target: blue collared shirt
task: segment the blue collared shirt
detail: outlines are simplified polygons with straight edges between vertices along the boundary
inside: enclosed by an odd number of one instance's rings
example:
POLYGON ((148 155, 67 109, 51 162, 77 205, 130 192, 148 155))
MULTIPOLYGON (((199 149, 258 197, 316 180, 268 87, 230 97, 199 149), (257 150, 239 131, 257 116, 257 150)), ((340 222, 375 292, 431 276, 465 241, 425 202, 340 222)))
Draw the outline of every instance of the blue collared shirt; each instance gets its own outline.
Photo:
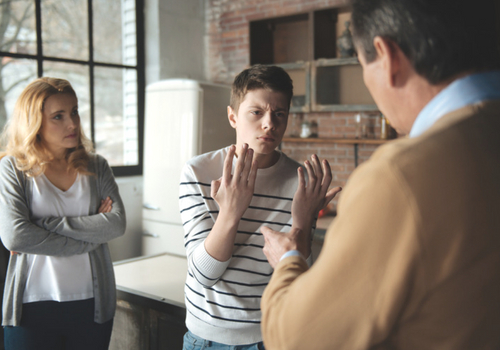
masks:
POLYGON ((500 99, 500 71, 490 71, 470 75, 456 80, 436 95, 422 110, 417 117, 408 136, 413 137, 419 136, 432 126, 436 121, 446 114, 471 104, 475 104, 487 100, 500 99))

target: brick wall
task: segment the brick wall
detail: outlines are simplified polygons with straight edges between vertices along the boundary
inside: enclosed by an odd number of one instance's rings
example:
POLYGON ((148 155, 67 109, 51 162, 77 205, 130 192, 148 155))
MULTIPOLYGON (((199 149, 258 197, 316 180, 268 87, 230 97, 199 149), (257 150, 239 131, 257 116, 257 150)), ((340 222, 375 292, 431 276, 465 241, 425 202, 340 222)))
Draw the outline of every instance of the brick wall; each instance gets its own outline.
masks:
MULTIPOLYGON (((319 9, 344 6, 348 4, 349 0, 208 0, 206 10, 207 55, 206 70, 208 80, 225 83, 231 83, 236 75, 242 70, 249 66, 249 21, 287 15, 319 9)), ((334 177, 333 186, 344 186, 347 179, 355 167, 354 146, 346 144, 285 142, 281 145, 283 151, 297 161, 302 162, 314 152, 322 158, 326 158, 330 162, 334 177)), ((357 113, 324 112, 290 115, 289 124, 287 135, 291 130, 292 119, 300 120, 305 117, 310 121, 315 120, 318 124, 319 137, 337 137, 354 138, 356 129, 354 115, 357 113)), ((379 118, 377 114, 368 115, 364 114, 363 121, 368 126, 367 130, 369 137, 375 137, 379 135, 379 118)), ((378 145, 359 145, 358 154, 358 164, 368 159, 378 145)))

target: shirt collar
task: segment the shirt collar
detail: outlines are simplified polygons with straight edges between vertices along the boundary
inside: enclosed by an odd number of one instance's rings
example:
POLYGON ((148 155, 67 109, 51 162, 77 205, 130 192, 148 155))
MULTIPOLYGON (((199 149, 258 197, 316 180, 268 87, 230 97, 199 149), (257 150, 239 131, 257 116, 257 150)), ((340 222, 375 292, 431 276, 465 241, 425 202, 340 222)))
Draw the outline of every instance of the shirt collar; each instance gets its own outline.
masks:
POLYGON ((418 115, 413 125, 409 135, 411 137, 419 136, 432 126, 436 121, 446 114, 471 104, 475 104, 487 100, 500 99, 500 71, 489 71, 466 76, 456 80, 436 95, 422 110, 418 115))

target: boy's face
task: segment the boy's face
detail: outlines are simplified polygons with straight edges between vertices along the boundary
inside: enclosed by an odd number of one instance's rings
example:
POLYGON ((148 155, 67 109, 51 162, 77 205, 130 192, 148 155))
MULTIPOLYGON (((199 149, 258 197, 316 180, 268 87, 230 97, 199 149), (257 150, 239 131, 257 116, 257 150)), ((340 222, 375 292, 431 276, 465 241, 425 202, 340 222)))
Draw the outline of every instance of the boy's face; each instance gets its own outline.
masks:
POLYGON ((281 141, 287 126, 289 106, 286 96, 280 92, 276 92, 262 89, 248 91, 236 112, 229 106, 228 109, 228 116, 231 126, 236 129, 237 139, 237 153, 245 142, 254 150, 254 154, 259 163, 265 163, 266 159, 274 156, 274 151, 281 141))

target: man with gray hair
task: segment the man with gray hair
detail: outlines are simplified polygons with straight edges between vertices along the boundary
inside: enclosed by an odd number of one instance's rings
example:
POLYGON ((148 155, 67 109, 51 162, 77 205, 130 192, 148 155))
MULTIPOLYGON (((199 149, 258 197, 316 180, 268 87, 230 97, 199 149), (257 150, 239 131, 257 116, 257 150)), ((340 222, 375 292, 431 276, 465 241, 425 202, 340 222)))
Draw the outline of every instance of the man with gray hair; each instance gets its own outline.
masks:
POLYGON ((304 227, 292 227, 288 234, 280 234, 266 227, 261 228, 266 240, 264 251, 275 271, 262 299, 262 331, 266 349, 398 349, 402 350, 443 349, 463 350, 500 348, 500 113, 500 82, 498 37, 498 1, 428 0, 354 0, 352 14, 353 36, 366 84, 381 111, 398 131, 409 136, 381 147, 352 174, 339 202, 338 215, 327 232, 323 248, 317 261, 309 269, 302 256, 304 227))

